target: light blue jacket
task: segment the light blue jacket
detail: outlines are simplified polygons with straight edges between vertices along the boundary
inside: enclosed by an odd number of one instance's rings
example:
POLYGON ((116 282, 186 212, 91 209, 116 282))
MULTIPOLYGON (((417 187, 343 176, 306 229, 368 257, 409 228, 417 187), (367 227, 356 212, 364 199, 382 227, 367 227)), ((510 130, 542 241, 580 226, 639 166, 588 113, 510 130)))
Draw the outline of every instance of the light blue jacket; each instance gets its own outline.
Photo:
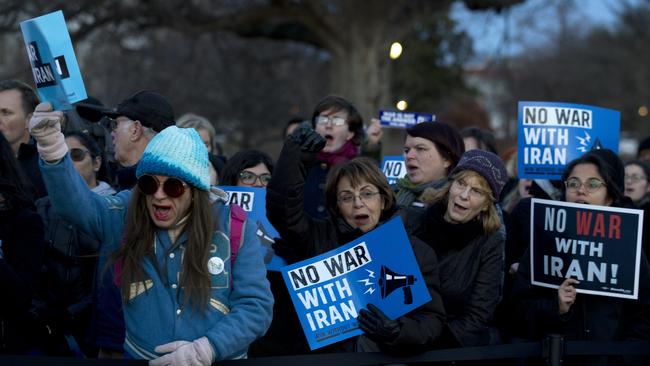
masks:
MULTIPOLYGON (((156 346, 178 340, 192 341, 203 336, 208 338, 215 352, 216 360, 239 358, 245 354, 250 343, 264 334, 271 322, 273 299, 266 276, 266 271, 259 242, 253 226, 246 221, 240 248, 235 261, 234 271, 231 271, 229 235, 229 208, 220 203, 215 203, 212 210, 218 217, 219 227, 213 232, 209 271, 211 275, 212 287, 210 303, 202 314, 190 306, 182 307, 183 294, 178 285, 183 251, 187 240, 186 233, 180 236, 174 249, 170 251, 171 243, 167 230, 156 231, 155 250, 160 276, 151 260, 145 259, 143 266, 148 279, 131 285, 130 299, 124 306, 126 329, 125 349, 136 358, 152 359, 161 356, 153 351, 156 346)), ((64 159, 55 164, 40 162, 42 172, 53 207, 60 215, 103 243, 101 254, 106 255, 119 247, 125 225, 126 213, 131 191, 122 191, 113 196, 103 197, 91 192, 73 166, 67 154, 64 159)))

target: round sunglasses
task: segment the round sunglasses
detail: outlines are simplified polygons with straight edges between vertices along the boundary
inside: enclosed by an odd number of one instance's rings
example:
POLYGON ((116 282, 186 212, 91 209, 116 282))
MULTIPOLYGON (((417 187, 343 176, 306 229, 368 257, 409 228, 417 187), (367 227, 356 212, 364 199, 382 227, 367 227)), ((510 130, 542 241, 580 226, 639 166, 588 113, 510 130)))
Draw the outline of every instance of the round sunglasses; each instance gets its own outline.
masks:
MULTIPOLYGON (((162 185, 164 193, 171 198, 177 198, 183 195, 185 191, 186 183, 177 178, 169 177, 162 185)), ((150 175, 144 175, 138 178, 137 185, 141 193, 148 195, 153 195, 158 191, 160 184, 159 180, 155 177, 150 175)))
POLYGON ((88 150, 84 150, 79 148, 72 148, 68 151, 70 151, 70 156, 73 161, 78 162, 83 161, 85 158, 86 154, 93 156, 91 154, 88 150))

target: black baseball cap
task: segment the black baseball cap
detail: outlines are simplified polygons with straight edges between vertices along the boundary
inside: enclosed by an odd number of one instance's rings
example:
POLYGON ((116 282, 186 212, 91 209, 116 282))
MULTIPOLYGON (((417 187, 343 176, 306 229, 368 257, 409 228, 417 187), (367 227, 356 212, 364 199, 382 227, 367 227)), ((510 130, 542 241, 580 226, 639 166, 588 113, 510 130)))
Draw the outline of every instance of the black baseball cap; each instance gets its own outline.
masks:
POLYGON ((121 102, 115 108, 107 108, 87 103, 78 103, 75 105, 77 112, 81 117, 94 122, 100 121, 103 116, 111 118, 116 118, 119 116, 125 116, 133 120, 137 120, 145 126, 153 129, 154 131, 159 132, 165 128, 174 124, 174 113, 172 108, 168 101, 160 94, 153 91, 143 90, 135 93, 121 102))

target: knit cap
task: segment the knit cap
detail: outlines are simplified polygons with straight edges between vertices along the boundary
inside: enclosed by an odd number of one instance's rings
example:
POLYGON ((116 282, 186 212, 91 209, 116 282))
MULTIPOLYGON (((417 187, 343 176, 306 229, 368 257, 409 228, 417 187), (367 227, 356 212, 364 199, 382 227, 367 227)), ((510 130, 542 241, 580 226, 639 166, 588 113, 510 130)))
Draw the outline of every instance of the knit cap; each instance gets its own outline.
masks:
POLYGON ((456 166, 451 173, 452 176, 457 173, 464 170, 471 170, 482 176, 488 183, 492 191, 494 197, 498 199, 503 188, 508 178, 504 163, 497 155, 487 151, 475 149, 465 152, 456 166))
POLYGON ((164 129, 153 138, 146 147, 142 157, 137 166, 136 174, 138 178, 145 174, 160 175, 178 178, 195 187, 202 190, 209 190, 210 184, 208 152, 197 131, 192 128, 179 128, 175 126, 171 126, 164 129))
POLYGON ((455 167, 465 150, 463 139, 455 128, 450 125, 443 122, 421 122, 407 129, 406 132, 410 137, 418 137, 426 139, 434 143, 439 154, 450 161, 451 165, 450 169, 455 167))

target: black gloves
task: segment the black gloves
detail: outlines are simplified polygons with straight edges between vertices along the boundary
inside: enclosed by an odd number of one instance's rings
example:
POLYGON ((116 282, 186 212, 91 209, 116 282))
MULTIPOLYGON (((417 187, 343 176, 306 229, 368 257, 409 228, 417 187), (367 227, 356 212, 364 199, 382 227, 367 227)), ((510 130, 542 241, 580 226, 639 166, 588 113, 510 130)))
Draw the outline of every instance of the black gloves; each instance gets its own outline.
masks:
POLYGON ((321 135, 312 128, 309 122, 303 122, 288 138, 300 145, 301 151, 306 152, 319 152, 325 147, 326 141, 321 135))
POLYGON ((359 327, 366 335, 370 339, 378 343, 389 343, 395 340, 399 335, 401 328, 401 326, 397 320, 390 320, 379 308, 374 305, 369 303, 367 306, 367 310, 365 309, 360 310, 357 319, 359 327))

